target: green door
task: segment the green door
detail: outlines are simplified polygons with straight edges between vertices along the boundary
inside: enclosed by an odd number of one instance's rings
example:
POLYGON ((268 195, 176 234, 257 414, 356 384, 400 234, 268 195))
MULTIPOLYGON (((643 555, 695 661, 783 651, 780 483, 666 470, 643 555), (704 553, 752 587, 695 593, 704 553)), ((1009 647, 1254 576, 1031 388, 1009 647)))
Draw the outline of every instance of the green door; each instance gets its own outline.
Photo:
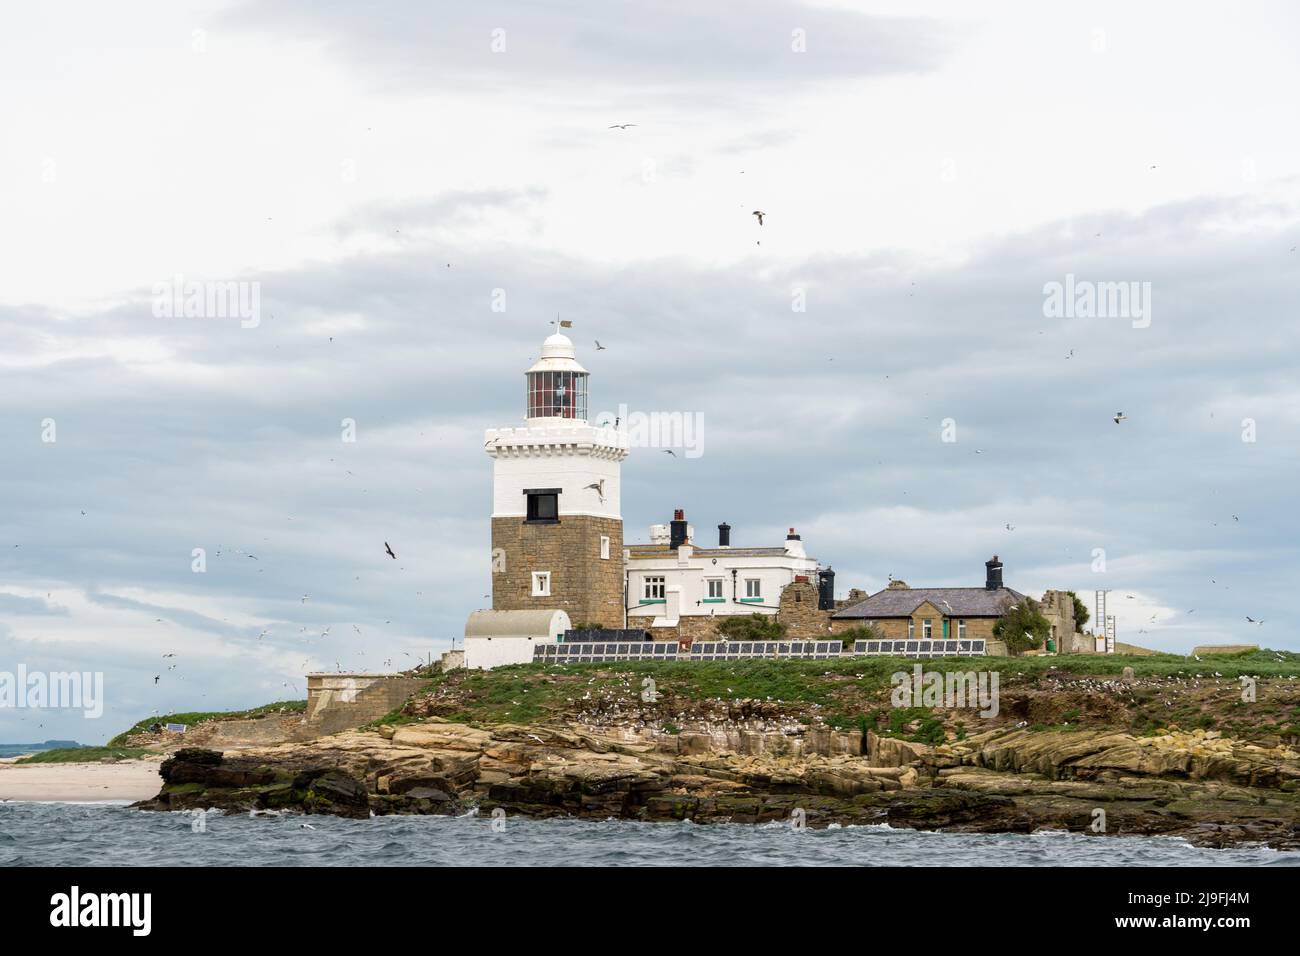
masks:
POLYGON ((946 641, 949 636, 949 619, 945 618, 943 620, 943 637, 946 641))

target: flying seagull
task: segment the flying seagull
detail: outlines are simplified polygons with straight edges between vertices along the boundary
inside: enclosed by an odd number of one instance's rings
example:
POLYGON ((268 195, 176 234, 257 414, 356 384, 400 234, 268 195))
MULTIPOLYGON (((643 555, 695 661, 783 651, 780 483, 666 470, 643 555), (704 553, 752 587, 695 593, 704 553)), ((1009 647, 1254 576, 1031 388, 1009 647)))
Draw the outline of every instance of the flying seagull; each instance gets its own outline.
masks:
POLYGON ((1127 419, 1127 417, 1121 410, 1114 415, 1113 421, 1117 424, 1127 419))
POLYGON ((756 210, 752 212, 753 216, 757 217, 760 227, 763 223, 765 213, 761 211, 756 210))
POLYGON ((385 549, 387 554, 396 561, 396 556, 392 550, 388 542, 385 542, 385 549))
POLYGON ((665 453, 676 458, 675 452, 670 449, 665 449, 664 452, 665 453))
POLYGON ((637 126, 639 124, 626 123, 628 124, 613 124, 607 128, 613 129, 617 128, 618 129, 624 130, 628 128, 637 126))
POLYGON ((606 347, 602 345, 598 340, 595 340, 596 350, 606 350, 606 347))
POLYGON ((602 504, 605 500, 603 492, 603 486, 604 480, 603 478, 595 482, 584 487, 584 490, 595 490, 602 504))

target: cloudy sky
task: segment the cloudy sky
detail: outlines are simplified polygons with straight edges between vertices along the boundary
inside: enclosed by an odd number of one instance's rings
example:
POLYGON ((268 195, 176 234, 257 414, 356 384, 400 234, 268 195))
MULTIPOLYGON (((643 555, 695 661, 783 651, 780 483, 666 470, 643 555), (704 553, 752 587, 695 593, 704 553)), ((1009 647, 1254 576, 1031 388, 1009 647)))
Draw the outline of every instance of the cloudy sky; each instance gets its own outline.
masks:
POLYGON ((240 707, 302 695, 306 670, 401 667, 447 648, 489 589, 490 466, 481 431, 522 418, 522 373, 560 312, 592 374, 592 407, 702 415, 703 455, 692 459, 638 448, 624 465, 623 513, 630 542, 681 506, 706 542, 725 519, 737 544, 775 544, 792 524, 845 590, 881 588, 892 574, 914 585, 978 585, 993 552, 1018 590, 1109 588, 1121 639, 1169 651, 1229 640, 1300 649, 1287 615, 1300 570, 1298 541, 1300 128, 1293 122, 1300 16, 1288 3, 1198 4, 881 2, 385 2, 168 2, 51 3, 10 11, 0 47, 0 669, 103 671, 106 713, 93 722, 72 711, 0 710, 0 740, 104 739, 148 713, 240 707), (1075 281, 1150 283, 1149 318, 1047 315, 1045 285, 1075 281), (258 317, 159 315, 158 298, 178 280, 257 289, 258 317))

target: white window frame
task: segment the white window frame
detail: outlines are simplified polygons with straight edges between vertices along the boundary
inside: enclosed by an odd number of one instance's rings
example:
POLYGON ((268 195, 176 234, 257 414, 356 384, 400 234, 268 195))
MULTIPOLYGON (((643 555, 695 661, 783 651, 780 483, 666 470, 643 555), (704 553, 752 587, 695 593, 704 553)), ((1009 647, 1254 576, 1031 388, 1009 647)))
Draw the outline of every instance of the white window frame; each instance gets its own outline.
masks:
POLYGON ((610 557, 610 537, 602 535, 600 538, 600 558, 607 561, 610 557))
POLYGON ((909 617, 908 622, 908 627, 907 638, 910 640, 915 638, 915 620, 909 617))
POLYGON ((724 578, 710 578, 706 580, 706 597, 715 600, 724 598, 724 578))
POLYGON ((966 619, 959 619, 957 622, 957 638, 960 640, 965 639, 966 635, 966 619))
POLYGON ((548 571, 532 571, 532 596, 537 597, 547 597, 551 596, 551 573, 548 571))
POLYGON ((661 575, 649 575, 644 578, 643 583, 643 600, 664 600, 666 596, 666 589, 665 576, 661 575))
POLYGON ((932 619, 922 619, 922 639, 927 640, 932 640, 933 630, 932 619))
POLYGON ((761 578, 745 578, 746 598, 762 598, 761 587, 761 578))

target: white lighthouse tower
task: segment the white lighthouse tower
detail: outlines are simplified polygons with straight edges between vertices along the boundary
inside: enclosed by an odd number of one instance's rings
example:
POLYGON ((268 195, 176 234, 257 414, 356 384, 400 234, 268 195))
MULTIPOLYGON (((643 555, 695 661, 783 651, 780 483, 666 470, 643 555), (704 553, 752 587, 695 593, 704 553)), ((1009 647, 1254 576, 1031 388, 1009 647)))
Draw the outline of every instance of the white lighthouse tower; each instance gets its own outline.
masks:
POLYGON ((620 505, 620 467, 629 450, 626 433, 588 423, 589 372, 578 363, 572 341, 558 332, 545 339, 539 360, 526 372, 526 413, 523 427, 492 428, 485 432, 484 450, 493 458, 492 546, 493 550, 492 603, 493 610, 565 610, 572 622, 610 627, 623 627, 623 538, 620 505))

